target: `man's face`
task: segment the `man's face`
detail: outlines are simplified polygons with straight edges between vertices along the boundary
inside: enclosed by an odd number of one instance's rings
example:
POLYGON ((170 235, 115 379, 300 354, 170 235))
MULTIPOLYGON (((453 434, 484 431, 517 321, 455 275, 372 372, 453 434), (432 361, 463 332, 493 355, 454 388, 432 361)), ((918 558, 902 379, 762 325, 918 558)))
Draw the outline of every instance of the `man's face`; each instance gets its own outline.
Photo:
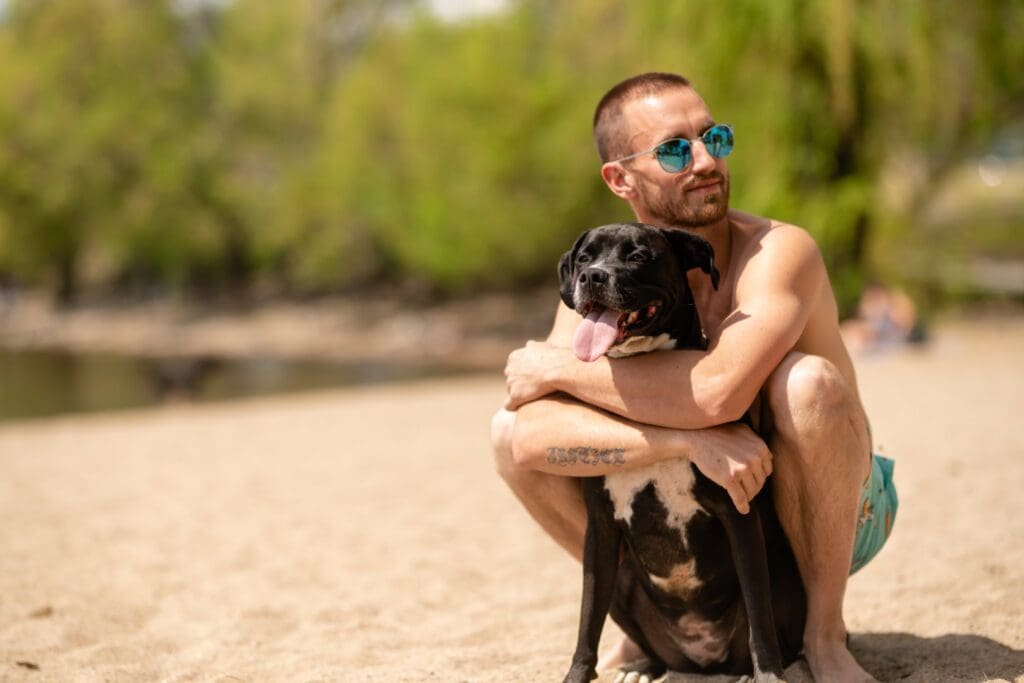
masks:
POLYGON ((715 123, 703 99, 691 88, 675 88, 656 95, 630 101, 623 107, 622 122, 629 153, 650 149, 667 139, 684 138, 691 142, 693 160, 689 166, 677 174, 664 171, 652 153, 622 163, 635 180, 636 199, 632 202, 640 220, 668 226, 697 228, 718 222, 725 217, 728 209, 729 179, 726 160, 712 158, 699 137, 715 123))

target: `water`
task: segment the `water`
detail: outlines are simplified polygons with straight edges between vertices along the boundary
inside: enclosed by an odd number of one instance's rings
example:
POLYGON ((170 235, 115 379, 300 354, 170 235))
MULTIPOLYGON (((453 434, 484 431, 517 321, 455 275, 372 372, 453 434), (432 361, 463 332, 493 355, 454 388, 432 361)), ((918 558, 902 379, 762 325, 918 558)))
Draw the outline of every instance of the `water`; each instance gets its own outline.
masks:
POLYGON ((58 351, 22 351, 0 350, 0 420, 35 417, 67 413, 104 411, 153 405, 172 400, 213 401, 241 397, 460 374, 468 370, 460 367, 375 363, 348 364, 314 361, 292 361, 266 358, 258 359, 189 358, 159 359, 100 353, 74 353, 58 351))

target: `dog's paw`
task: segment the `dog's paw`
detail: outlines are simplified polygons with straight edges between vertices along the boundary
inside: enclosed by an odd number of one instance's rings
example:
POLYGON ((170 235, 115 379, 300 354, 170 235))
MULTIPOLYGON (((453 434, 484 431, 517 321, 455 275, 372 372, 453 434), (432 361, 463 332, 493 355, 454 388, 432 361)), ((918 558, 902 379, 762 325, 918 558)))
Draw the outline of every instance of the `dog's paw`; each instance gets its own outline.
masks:
POLYGON ((573 664, 563 680, 563 683, 586 683, 596 677, 596 673, 591 665, 577 664, 573 664))

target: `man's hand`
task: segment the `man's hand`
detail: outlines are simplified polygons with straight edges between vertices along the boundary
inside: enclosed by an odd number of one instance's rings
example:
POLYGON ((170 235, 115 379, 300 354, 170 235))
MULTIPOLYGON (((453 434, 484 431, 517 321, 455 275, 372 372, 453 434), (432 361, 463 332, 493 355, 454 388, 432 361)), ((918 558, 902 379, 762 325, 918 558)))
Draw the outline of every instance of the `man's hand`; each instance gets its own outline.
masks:
POLYGON ((772 473, 772 455, 764 441, 743 423, 732 423, 706 429, 700 431, 701 437, 691 449, 690 460, 709 479, 726 489, 740 513, 747 514, 750 509, 749 503, 760 490, 768 476, 772 473))
POLYGON ((552 380, 558 369, 577 360, 570 350, 554 346, 546 342, 529 341, 526 346, 514 351, 509 355, 505 370, 507 393, 505 408, 509 410, 515 410, 525 403, 538 399, 555 391, 552 380))

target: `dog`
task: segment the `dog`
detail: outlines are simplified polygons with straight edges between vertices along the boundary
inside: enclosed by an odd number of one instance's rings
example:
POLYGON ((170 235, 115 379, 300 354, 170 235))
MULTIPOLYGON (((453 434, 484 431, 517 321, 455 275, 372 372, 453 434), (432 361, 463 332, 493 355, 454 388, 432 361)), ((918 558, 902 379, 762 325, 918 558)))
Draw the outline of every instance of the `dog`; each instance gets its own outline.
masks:
MULTIPOLYGON (((710 480, 686 459, 679 459, 599 477, 584 478, 582 483, 588 518, 583 561, 584 576, 580 626, 576 649, 564 683, 580 683, 596 677, 597 645, 608 612, 646 657, 623 668, 629 681, 650 681, 669 671, 752 675, 758 683, 781 680, 784 669, 800 655, 807 600, 795 560, 765 487, 751 502, 749 514, 739 514, 726 490, 710 480)), ((573 350, 581 360, 592 361, 603 355, 619 357, 663 349, 704 348, 708 347, 687 281, 688 270, 701 268, 717 290, 719 275, 710 243, 687 232, 634 223, 601 226, 584 232, 558 262, 561 299, 583 317, 573 337, 573 350)))

